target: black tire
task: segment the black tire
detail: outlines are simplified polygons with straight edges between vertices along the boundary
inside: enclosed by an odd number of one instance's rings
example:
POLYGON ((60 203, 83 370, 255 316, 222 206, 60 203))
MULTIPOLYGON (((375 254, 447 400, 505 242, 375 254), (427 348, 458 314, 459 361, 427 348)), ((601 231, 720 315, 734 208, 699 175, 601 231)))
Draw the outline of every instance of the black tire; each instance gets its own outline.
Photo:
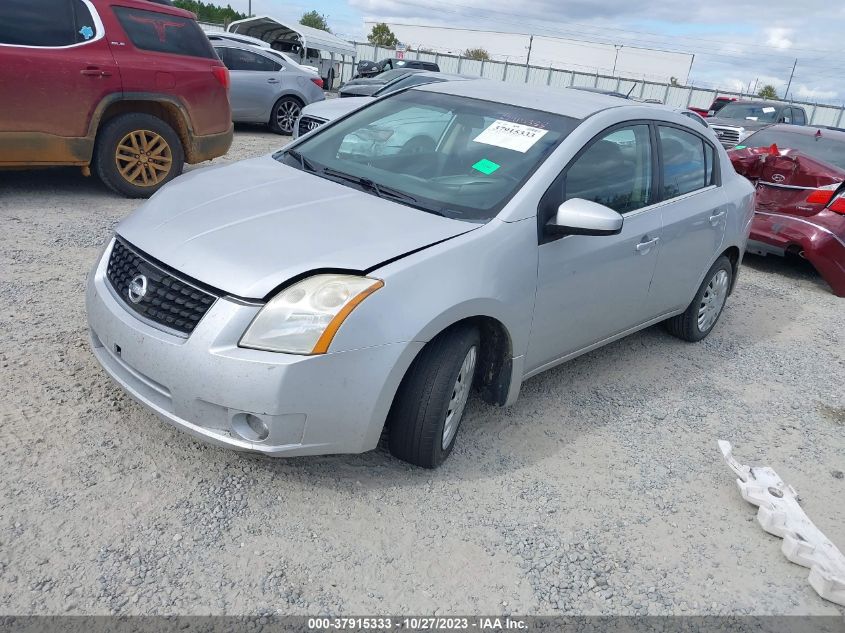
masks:
POLYGON ((480 344, 479 332, 475 327, 461 326, 446 331, 428 343, 410 367, 399 388, 388 416, 388 447, 393 456, 415 465, 426 468, 436 468, 447 458, 453 449, 465 408, 466 399, 454 423, 446 446, 444 447, 444 430, 451 401, 455 397, 457 382, 471 350, 475 349, 475 360, 469 383, 463 382, 467 399, 477 373, 480 344))
POLYGON ((672 335, 690 342, 696 342, 702 340, 713 330, 722 312, 733 281, 733 267, 727 256, 721 256, 713 265, 706 275, 695 297, 684 313, 677 315, 665 321, 666 328, 672 335), (718 309, 713 319, 711 312, 701 325, 699 317, 707 302, 716 300, 716 290, 718 290, 718 309))
POLYGON ((292 135, 294 127, 302 109, 303 105, 299 99, 289 96, 285 96, 280 98, 274 105, 271 112, 271 116, 269 124, 270 128, 274 133, 284 135, 292 135))
MULTIPOLYGON (((93 166, 100 180, 109 188, 117 193, 130 198, 145 198, 150 196, 171 180, 181 174, 184 166, 184 149, 178 136, 171 126, 161 119, 152 115, 141 113, 130 113, 117 116, 106 122, 98 132, 93 159, 93 166), (167 145, 166 152, 162 153, 153 161, 152 150, 144 160, 161 165, 169 165, 169 171, 165 172, 156 171, 158 180, 154 183, 149 176, 149 184, 143 184, 140 173, 134 180, 129 178, 137 169, 125 159, 118 159, 117 153, 124 140, 131 134, 144 134, 146 139, 157 134, 167 145), (121 174, 121 168, 128 169, 126 176, 121 174), (169 162, 162 162, 162 158, 169 159, 169 162)), ((144 179, 154 168, 144 168, 144 179)), ((121 152, 121 156, 129 156, 125 152, 121 152)), ((158 147, 149 149, 156 151, 158 147)))

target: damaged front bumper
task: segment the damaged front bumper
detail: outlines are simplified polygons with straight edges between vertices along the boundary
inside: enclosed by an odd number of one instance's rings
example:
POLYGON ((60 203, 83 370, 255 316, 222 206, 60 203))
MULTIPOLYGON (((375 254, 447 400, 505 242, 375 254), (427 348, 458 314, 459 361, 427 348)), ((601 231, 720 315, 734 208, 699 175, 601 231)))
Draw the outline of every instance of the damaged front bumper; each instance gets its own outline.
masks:
POLYGON ((836 547, 811 521, 800 506, 797 492, 783 481, 770 467, 752 467, 740 464, 732 457, 732 447, 729 442, 720 440, 718 444, 727 464, 738 477, 737 484, 743 499, 759 507, 757 519, 765 531, 783 539, 782 552, 791 562, 810 568, 809 583, 821 597, 837 604, 845 606, 845 557, 836 547))

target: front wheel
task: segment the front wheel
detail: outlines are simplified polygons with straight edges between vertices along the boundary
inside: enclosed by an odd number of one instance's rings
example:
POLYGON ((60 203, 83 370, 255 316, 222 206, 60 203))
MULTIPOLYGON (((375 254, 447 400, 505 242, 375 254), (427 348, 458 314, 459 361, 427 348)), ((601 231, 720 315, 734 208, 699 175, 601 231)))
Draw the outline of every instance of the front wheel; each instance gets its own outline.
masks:
POLYGON ((475 378, 480 348, 480 337, 476 327, 464 326, 448 330, 429 342, 412 364, 400 386, 388 417, 388 442, 390 451, 395 457, 424 468, 435 468, 443 462, 452 451, 475 378))
POLYGON ((272 110, 270 122, 270 127, 273 132, 284 135, 291 135, 302 110, 302 105, 295 97, 282 97, 277 101, 272 110))
POLYGON ((712 331, 722 312, 733 281, 733 268, 729 259, 725 256, 721 256, 714 264, 706 275, 695 297, 684 313, 668 319, 665 323, 669 332, 677 337, 690 342, 696 342, 702 340, 712 331))

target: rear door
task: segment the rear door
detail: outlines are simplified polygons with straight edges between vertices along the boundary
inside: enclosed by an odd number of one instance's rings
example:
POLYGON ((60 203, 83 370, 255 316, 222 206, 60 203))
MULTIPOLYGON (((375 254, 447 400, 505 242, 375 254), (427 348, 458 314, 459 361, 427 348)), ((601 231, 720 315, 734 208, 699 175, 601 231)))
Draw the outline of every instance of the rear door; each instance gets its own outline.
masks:
POLYGON ((234 121, 268 123, 269 113, 281 88, 280 72, 282 68, 281 64, 263 55, 239 48, 231 47, 215 47, 230 72, 231 81, 230 98, 234 121))
POLYGON ((86 0, 1 0, 0 5, 0 136, 13 145, 0 153, 0 162, 88 162, 92 143, 73 141, 87 135, 92 114, 103 99, 111 94, 121 92, 121 77, 109 46, 101 19, 93 5, 86 0))
POLYGON ((649 312, 655 316, 686 307, 692 299, 704 275, 720 251, 725 232, 728 207, 719 176, 718 153, 712 143, 703 136, 686 128, 661 122, 657 127, 660 184, 659 189, 663 228, 660 251, 649 299, 649 312))

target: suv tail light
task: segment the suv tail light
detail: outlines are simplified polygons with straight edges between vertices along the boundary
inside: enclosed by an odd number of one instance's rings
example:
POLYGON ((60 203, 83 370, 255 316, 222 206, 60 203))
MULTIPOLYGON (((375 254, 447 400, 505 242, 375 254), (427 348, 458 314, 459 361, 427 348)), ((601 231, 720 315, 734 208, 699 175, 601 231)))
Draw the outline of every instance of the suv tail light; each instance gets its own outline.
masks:
POLYGON ((228 90, 230 86, 230 77, 228 69, 222 65, 216 66, 212 66, 212 71, 215 77, 226 90, 228 90))
POLYGON ((324 83, 322 79, 318 77, 314 77, 310 79, 312 80, 311 81, 320 88, 322 89, 324 87, 324 83))

